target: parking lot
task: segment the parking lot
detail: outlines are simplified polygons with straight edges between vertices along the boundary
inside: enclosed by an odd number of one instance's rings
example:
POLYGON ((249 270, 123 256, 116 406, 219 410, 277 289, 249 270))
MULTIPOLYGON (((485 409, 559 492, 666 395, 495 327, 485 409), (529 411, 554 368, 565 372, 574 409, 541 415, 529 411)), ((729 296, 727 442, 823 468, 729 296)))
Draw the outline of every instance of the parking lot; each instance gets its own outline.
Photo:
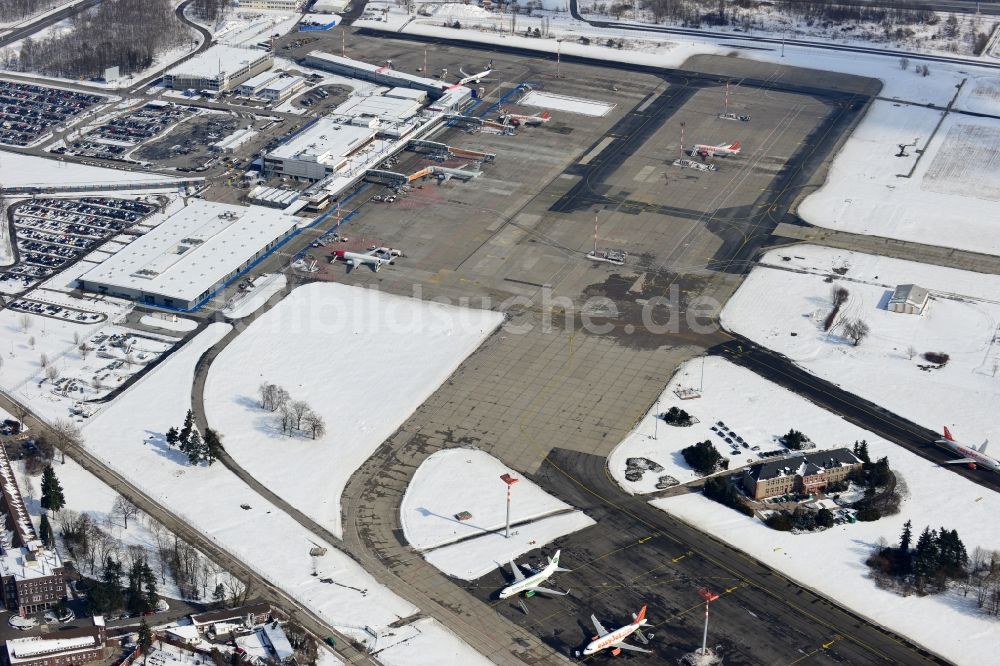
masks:
POLYGON ((16 205, 8 214, 12 216, 19 261, 0 273, 0 293, 21 293, 35 285, 39 281, 68 266, 101 243, 119 234, 131 232, 135 235, 141 234, 133 228, 157 209, 155 205, 140 201, 102 197, 91 197, 80 199, 32 199, 16 205))
POLYGON ((163 134, 176 125, 200 112, 197 108, 163 102, 150 102, 133 111, 119 114, 105 120, 92 129, 76 136, 51 152, 58 154, 64 154, 113 160, 127 158, 128 154, 138 146, 163 134))
POLYGON ((0 80, 0 143, 20 147, 29 146, 48 134, 51 129, 63 124, 105 100, 102 96, 15 82, 0 80))
POLYGON ((144 162, 154 162, 157 166, 172 168, 182 172, 193 171, 203 171, 218 154, 212 152, 211 145, 239 129, 247 128, 254 124, 254 118, 244 114, 207 111, 183 121, 167 134, 144 145, 132 154, 133 159, 144 162))

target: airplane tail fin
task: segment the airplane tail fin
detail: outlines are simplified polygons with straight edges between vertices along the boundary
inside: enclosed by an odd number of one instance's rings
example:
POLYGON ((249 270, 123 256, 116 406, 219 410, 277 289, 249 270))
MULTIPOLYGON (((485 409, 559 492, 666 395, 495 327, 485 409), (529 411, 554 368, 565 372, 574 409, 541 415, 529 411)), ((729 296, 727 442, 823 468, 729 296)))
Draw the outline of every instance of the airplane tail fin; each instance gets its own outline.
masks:
POLYGON ((954 441, 954 439, 947 426, 944 426, 943 429, 944 438, 949 441, 954 441))
POLYGON ((987 448, 988 442, 988 440, 989 439, 985 440, 984 441, 978 450, 979 453, 985 453, 987 448))
POLYGON ((639 612, 635 617, 635 623, 640 623, 645 619, 647 608, 645 604, 639 612))
POLYGON ((739 150, 740 148, 740 142, 734 142, 728 147, 732 150, 739 150))
POLYGON ((545 120, 548 120, 551 116, 550 112, 546 111, 544 111, 539 117, 545 120))
POLYGON ((554 556, 549 559, 549 565, 555 565, 554 571, 561 572, 567 572, 571 570, 569 570, 558 566, 561 550, 557 550, 554 556))

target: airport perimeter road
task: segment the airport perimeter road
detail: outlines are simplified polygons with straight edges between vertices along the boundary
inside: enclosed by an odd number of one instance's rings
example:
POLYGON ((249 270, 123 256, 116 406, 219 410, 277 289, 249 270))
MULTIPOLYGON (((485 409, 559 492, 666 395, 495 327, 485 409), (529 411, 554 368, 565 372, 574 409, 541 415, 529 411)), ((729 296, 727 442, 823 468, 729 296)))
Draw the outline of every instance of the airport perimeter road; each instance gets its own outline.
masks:
MULTIPOLYGON (((839 44, 828 42, 799 39, 793 39, 697 29, 672 27, 650 24, 626 23, 588 19, 579 12, 577 0, 570 0, 570 12, 574 19, 582 21, 594 27, 620 31, 633 31, 690 36, 697 38, 718 40, 724 45, 736 48, 756 48, 751 46, 743 46, 743 43, 764 44, 772 46, 769 50, 776 50, 783 45, 863 54, 880 55, 898 58, 904 56, 912 60, 947 63, 983 67, 993 69, 1000 69, 1000 64, 979 60, 898 50, 839 44)), ((980 13, 1000 14, 1000 5, 983 3, 982 5, 977 4, 980 13)), ((940 3, 941 11, 971 11, 954 8, 971 3, 950 3, 940 3)))
POLYGON ((111 488, 131 501, 143 511, 179 537, 199 550, 222 568, 238 578, 250 587, 252 596, 261 596, 279 608, 290 618, 312 633, 319 640, 331 635, 337 638, 337 654, 350 664, 377 664, 368 655, 354 648, 349 638, 340 634, 279 587, 251 569, 212 540, 208 539, 182 519, 140 490, 83 447, 63 444, 50 426, 5 393, 0 393, 0 407, 12 414, 25 413, 24 423, 34 434, 44 433, 64 453, 111 488))
MULTIPOLYGON (((756 373, 761 376, 796 393, 846 420, 937 464, 943 464, 956 458, 934 444, 941 434, 918 425, 871 402, 848 392, 802 369, 785 356, 764 348, 741 336, 735 336, 734 340, 712 348, 709 353, 721 356, 756 373)), ((962 465, 947 465, 949 469, 986 488, 1000 492, 1000 476, 987 470, 974 470, 962 465)))
POLYGON ((83 0, 83 1, 62 9, 23 26, 16 28, 6 35, 0 38, 0 47, 2 47, 30 36, 42 29, 99 4, 102 0, 83 0))

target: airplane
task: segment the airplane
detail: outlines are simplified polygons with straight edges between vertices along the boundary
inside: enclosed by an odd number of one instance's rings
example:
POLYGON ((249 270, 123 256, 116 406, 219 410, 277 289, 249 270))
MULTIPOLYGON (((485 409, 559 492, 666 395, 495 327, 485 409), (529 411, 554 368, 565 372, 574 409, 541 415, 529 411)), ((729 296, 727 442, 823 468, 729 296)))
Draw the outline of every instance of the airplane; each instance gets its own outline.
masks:
POLYGON ((532 596, 536 593, 551 595, 566 596, 569 592, 562 592, 539 586, 556 572, 568 572, 569 570, 558 566, 561 551, 557 550, 554 556, 550 558, 548 564, 540 570, 532 570, 532 576, 525 577, 519 567, 513 559, 510 561, 514 582, 501 590, 499 594, 499 599, 506 599, 524 592, 528 596, 532 596))
POLYGON ((383 264, 394 264, 392 253, 385 257, 377 248, 376 250, 363 253, 359 253, 342 250, 334 250, 334 258, 342 260, 348 265, 348 273, 354 268, 364 265, 370 266, 373 271, 377 272, 381 268, 383 264))
POLYGON ((693 156, 698 155, 702 157, 711 157, 716 155, 725 156, 736 155, 740 153, 741 149, 740 142, 735 142, 728 145, 717 145, 695 144, 689 153, 693 156))
POLYGON ((458 81, 457 85, 461 86, 470 83, 478 84, 493 72, 493 60, 491 59, 486 69, 479 73, 470 75, 461 68, 459 70, 463 77, 458 81))
POLYGON ((934 442, 955 453, 964 456, 960 459, 945 461, 945 464, 967 464, 970 469, 975 469, 979 466, 995 472, 1000 472, 1000 461, 985 454, 988 442, 987 440, 977 448, 971 445, 967 446, 955 441, 946 425, 943 429, 944 437, 934 442))
POLYGON ((652 653, 652 651, 633 645, 624 642, 624 640, 634 633, 643 643, 648 644, 649 639, 642 634, 641 627, 647 624, 646 615, 647 606, 645 604, 637 614, 632 613, 633 622, 611 632, 607 631, 594 614, 590 617, 598 633, 584 649, 582 653, 586 657, 602 650, 610 648, 613 655, 617 656, 621 654, 622 649, 643 653, 652 653))
POLYGON ((548 122, 551 118, 551 114, 547 111, 534 115, 523 115, 510 113, 501 108, 501 112, 498 121, 502 123, 508 123, 516 127, 521 125, 530 126, 537 126, 548 122))

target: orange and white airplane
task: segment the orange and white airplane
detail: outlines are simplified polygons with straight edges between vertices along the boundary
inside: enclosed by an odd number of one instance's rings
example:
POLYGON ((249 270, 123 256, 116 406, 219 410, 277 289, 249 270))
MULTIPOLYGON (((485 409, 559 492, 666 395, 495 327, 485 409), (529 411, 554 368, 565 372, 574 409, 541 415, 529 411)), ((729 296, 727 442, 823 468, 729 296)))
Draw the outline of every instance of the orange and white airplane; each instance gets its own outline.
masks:
POLYGON ((537 126, 551 121, 551 114, 547 111, 534 115, 528 115, 514 114, 502 109, 499 118, 499 122, 504 123, 508 123, 516 127, 521 125, 530 126, 537 126))
POLYGON ((727 145, 718 145, 696 144, 692 147, 690 153, 692 156, 711 157, 716 155, 723 156, 738 155, 741 150, 741 146, 740 142, 735 142, 727 145))
POLYGON ((636 652, 649 653, 653 651, 623 642, 625 639, 634 634, 644 643, 648 643, 649 639, 642 634, 641 628, 647 624, 646 615, 647 606, 643 605, 638 614, 633 614, 633 622, 611 632, 607 631, 594 614, 591 618, 598 633, 584 649, 582 653, 585 656, 610 648, 613 655, 618 656, 623 649, 636 652))
POLYGON ((985 454, 988 440, 983 442, 978 448, 960 443, 955 440, 946 425, 943 429, 944 437, 935 442, 954 453, 964 457, 958 459, 946 461, 945 464, 967 464, 969 468, 974 469, 980 467, 996 472, 1000 472, 1000 461, 985 454))

